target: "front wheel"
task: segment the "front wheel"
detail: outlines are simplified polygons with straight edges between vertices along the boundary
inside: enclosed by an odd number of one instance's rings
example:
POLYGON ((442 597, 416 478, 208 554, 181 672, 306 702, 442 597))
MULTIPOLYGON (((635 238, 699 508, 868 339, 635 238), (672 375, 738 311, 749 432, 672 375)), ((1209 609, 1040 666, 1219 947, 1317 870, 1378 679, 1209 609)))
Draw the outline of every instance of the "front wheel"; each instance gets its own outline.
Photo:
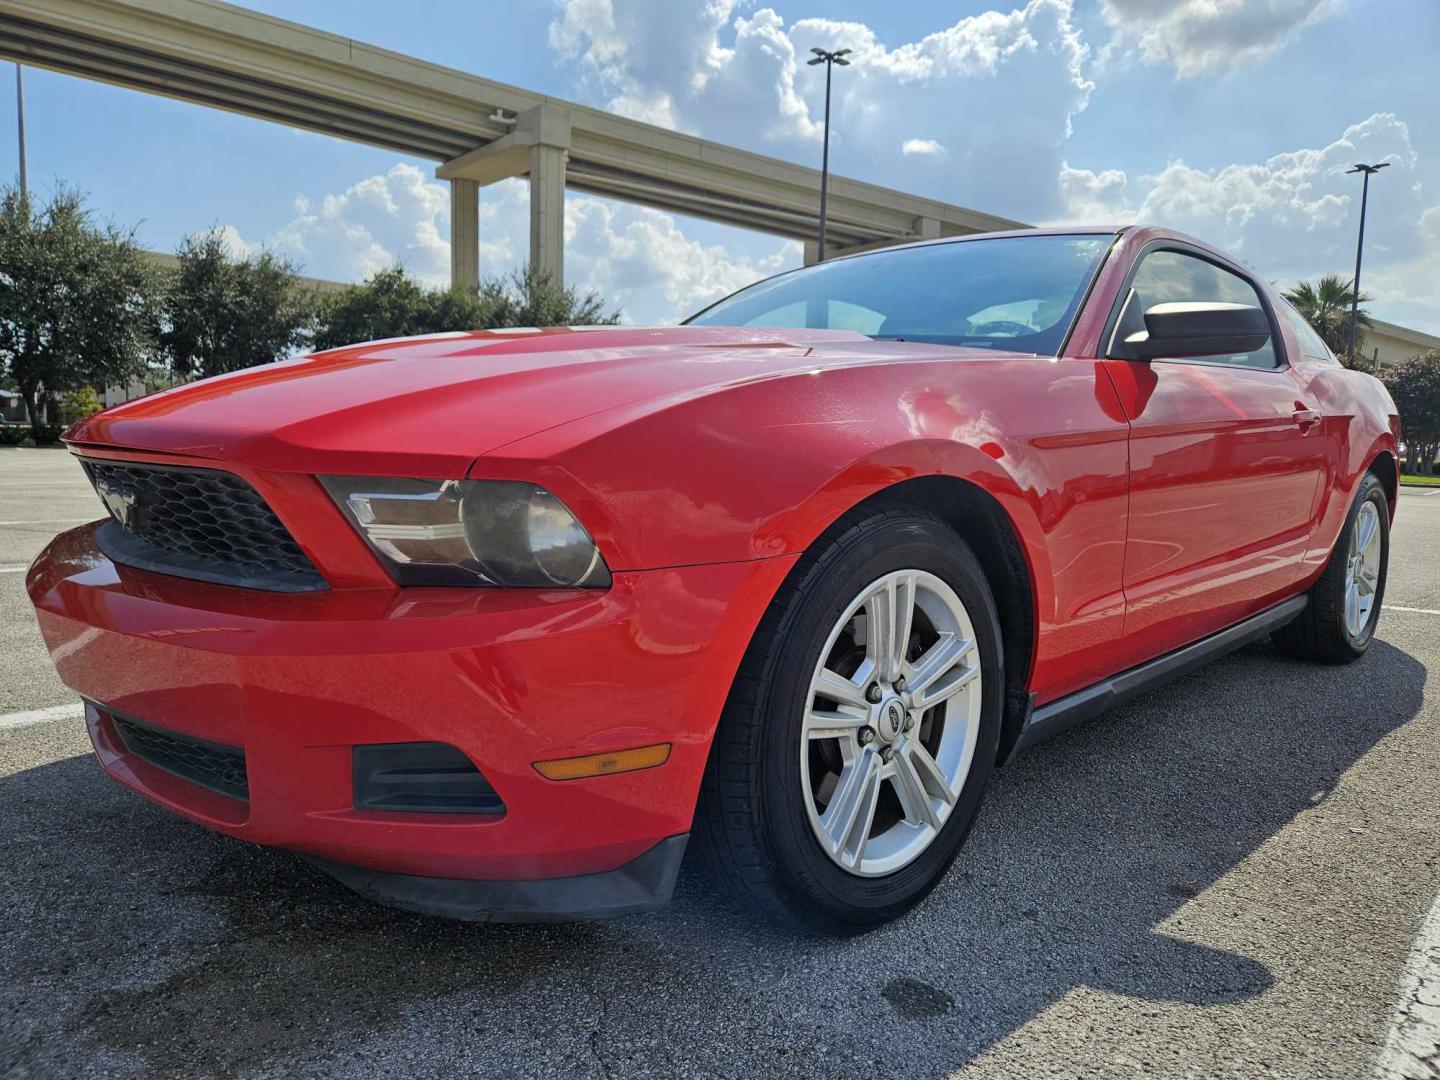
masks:
POLYGON ((1310 591, 1306 609, 1292 622, 1271 635, 1278 649, 1287 655, 1337 664, 1355 661, 1367 651, 1380 617, 1388 569, 1390 512, 1383 484, 1374 474, 1365 475, 1325 570, 1310 591))
POLYGON ((792 926, 832 933, 857 933, 894 918, 920 901, 943 876, 971 827, 995 759, 1004 696, 999 625, 992 596, 978 561, 961 539, 940 521, 915 510, 891 510, 838 526, 797 564, 753 640, 722 718, 706 777, 695 833, 698 851, 713 875, 754 907, 792 926))

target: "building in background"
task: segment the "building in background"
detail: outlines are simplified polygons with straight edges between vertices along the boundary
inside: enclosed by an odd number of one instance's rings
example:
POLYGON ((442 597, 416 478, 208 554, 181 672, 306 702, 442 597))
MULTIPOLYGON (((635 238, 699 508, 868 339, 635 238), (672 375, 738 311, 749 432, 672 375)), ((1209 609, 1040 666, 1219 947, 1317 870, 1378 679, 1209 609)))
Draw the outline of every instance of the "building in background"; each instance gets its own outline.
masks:
POLYGON ((1440 350, 1440 337, 1377 319, 1372 318, 1371 327, 1363 335, 1363 352, 1370 359, 1369 370, 1379 371, 1429 351, 1440 350))

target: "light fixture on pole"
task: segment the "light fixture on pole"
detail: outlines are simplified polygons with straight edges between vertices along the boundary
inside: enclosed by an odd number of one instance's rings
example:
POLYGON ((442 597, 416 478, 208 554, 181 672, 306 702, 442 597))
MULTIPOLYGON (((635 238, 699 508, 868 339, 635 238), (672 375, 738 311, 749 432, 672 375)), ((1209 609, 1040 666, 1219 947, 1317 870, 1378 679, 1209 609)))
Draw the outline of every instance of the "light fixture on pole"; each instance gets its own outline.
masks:
POLYGON ((1357 329, 1358 307, 1360 293, 1360 280, 1366 212, 1368 197, 1368 183, 1371 175, 1388 166, 1389 162, 1372 165, 1358 163, 1346 174, 1363 173, 1362 194, 1362 203, 1360 213, 1355 272, 1352 282, 1352 303, 1348 339, 1348 352, 1351 366, 1356 365, 1358 344, 1357 329))
POLYGON ((16 70, 17 120, 18 138, 19 183, 22 201, 28 199, 28 179, 23 77, 23 69, 17 61, 16 70))
POLYGON ((819 224, 818 248, 817 261, 824 261, 826 254, 827 207, 828 183, 828 150, 830 127, 831 78, 834 65, 848 66, 850 62, 845 58, 853 50, 845 49, 830 51, 812 47, 813 58, 806 62, 811 66, 826 63, 826 81, 819 224))

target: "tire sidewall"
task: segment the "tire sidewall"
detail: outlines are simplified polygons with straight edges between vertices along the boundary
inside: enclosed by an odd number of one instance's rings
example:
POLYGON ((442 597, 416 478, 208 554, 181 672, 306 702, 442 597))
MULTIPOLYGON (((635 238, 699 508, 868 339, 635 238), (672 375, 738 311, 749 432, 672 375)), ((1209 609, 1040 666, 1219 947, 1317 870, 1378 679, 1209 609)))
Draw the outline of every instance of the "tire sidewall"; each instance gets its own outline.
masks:
POLYGON ((1367 474, 1347 517, 1336 547, 1341 602, 1337 605, 1340 635, 1350 650, 1357 656, 1365 652, 1373 638, 1380 617, 1388 573, 1390 539, 1389 532, 1389 508, 1383 484, 1372 474, 1367 474), (1346 582, 1346 568, 1354 526, 1361 508, 1367 502, 1373 503, 1377 509, 1381 548, 1380 572, 1371 613, 1359 635, 1351 635, 1345 618, 1344 605, 1346 582))
POLYGON ((977 560, 961 539, 938 520, 920 515, 885 521, 856 539, 828 568, 812 580, 780 628, 778 654, 770 670, 762 706, 766 711, 761 750, 764 824, 786 883, 829 919, 842 924, 873 923, 893 918, 918 902, 935 885, 956 856, 976 816, 996 756, 1004 697, 1002 648, 995 605, 977 560), (809 705, 810 682, 821 651, 841 614, 863 589, 886 574, 906 568, 933 572, 955 590, 971 618, 980 655, 982 708, 976 749, 962 790, 938 836, 912 863, 889 875, 863 878, 843 870, 823 851, 810 826, 802 789, 799 757, 803 715, 809 705))

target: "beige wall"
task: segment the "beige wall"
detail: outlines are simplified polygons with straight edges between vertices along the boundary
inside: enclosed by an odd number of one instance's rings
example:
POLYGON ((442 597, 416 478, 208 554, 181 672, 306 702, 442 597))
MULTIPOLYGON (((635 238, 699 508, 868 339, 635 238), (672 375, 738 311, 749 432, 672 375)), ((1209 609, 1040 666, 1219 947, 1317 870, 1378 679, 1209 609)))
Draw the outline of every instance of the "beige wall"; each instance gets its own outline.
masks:
POLYGON ((1363 343, 1364 358, 1371 362, 1361 365, 1367 369, 1371 369, 1378 350, 1378 359, 1381 369, 1399 364, 1417 355, 1440 348, 1440 337, 1379 320, 1373 320, 1372 328, 1365 333, 1363 343))
MULTIPOLYGON (((340 292, 349 287, 348 283, 299 275, 298 278, 301 285, 322 294, 340 292)), ((180 262, 176 255, 167 253, 152 251, 144 251, 143 255, 154 264, 166 270, 173 270, 177 268, 180 262)))

